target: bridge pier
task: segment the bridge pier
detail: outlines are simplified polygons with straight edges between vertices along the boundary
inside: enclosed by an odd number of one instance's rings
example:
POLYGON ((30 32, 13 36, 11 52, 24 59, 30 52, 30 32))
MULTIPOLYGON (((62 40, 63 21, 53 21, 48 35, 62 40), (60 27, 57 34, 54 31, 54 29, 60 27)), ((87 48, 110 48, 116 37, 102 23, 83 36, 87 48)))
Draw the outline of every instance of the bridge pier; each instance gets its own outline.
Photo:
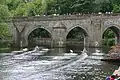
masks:
POLYGON ((65 41, 63 40, 53 40, 53 47, 66 47, 65 41))
POLYGON ((87 36, 86 39, 86 46, 91 47, 102 47, 102 37, 100 37, 101 35, 101 33, 95 34, 97 33, 92 32, 94 33, 91 33, 95 35, 87 36))
POLYGON ((23 36, 21 36, 21 40, 22 44, 20 44, 20 47, 26 47, 28 46, 28 40, 23 36), (21 45, 22 45, 23 46, 21 46, 21 45))
POLYGON ((65 47, 66 37, 65 35, 66 27, 62 22, 58 22, 53 28, 52 37, 53 35, 53 47, 65 47))
POLYGON ((13 39, 13 43, 12 47, 20 47, 20 35, 19 31, 16 30, 15 33, 15 35, 13 39))

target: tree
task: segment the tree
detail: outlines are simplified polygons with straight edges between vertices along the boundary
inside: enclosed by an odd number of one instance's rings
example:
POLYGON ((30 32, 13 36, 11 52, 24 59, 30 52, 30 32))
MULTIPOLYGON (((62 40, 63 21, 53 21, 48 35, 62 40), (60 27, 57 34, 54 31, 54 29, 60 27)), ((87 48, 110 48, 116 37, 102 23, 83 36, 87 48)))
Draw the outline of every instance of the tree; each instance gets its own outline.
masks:
POLYGON ((33 3, 35 6, 35 11, 36 15, 39 15, 50 14, 54 13, 55 8, 54 5, 56 4, 56 0, 34 0, 33 3))
POLYGON ((35 4, 29 3, 23 3, 19 4, 19 5, 14 12, 14 16, 35 16, 34 5, 35 4))
POLYGON ((109 0, 101 0, 103 1, 99 2, 100 10, 100 12, 106 13, 107 12, 112 12, 113 7, 113 3, 109 0))
POLYGON ((21 0, 6 0, 6 5, 7 5, 9 10, 11 11, 16 9, 22 2, 23 4, 23 1, 21 0))
POLYGON ((0 4, 0 22, 3 22, 10 16, 12 15, 10 13, 7 6, 5 5, 0 4))
POLYGON ((114 5, 112 12, 116 13, 120 13, 120 4, 118 5, 114 5))
POLYGON ((8 25, 5 23, 0 23, 0 39, 6 39, 4 40, 8 39, 12 38, 11 37, 10 33, 8 29, 8 25))
POLYGON ((6 0, 0 0, 0 4, 5 4, 6 0))
POLYGON ((72 7, 74 10, 74 12, 78 12, 89 13, 95 12, 95 10, 94 10, 96 5, 95 0, 76 0, 73 6, 72 7))
POLYGON ((119 5, 120 4, 120 0, 109 0, 109 1, 114 7, 114 4, 119 5))
POLYGON ((104 40, 103 45, 105 45, 110 46, 115 45, 115 38, 116 34, 110 29, 107 29, 104 34, 103 36, 104 40))
POLYGON ((7 18, 8 20, 8 17, 11 15, 9 11, 7 6, 2 4, 0 4, 0 12, 1 10, 0 15, 0 39, 7 39, 9 37, 7 36, 11 36, 10 35, 8 28, 8 26, 5 22, 7 18))

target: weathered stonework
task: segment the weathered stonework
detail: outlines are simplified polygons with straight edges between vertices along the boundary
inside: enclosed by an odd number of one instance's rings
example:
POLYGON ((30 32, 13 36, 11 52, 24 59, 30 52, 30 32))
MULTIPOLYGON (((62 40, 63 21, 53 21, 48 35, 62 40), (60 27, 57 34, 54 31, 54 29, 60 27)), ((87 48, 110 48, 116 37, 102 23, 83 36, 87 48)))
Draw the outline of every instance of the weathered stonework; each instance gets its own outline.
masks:
POLYGON ((68 34, 73 28, 77 27, 81 27, 87 35, 86 34, 87 40, 86 39, 87 46, 94 46, 96 41, 100 44, 98 45, 101 46, 103 33, 105 32, 105 30, 111 27, 113 28, 116 33, 118 37, 118 42, 120 42, 119 37, 120 39, 120 16, 118 13, 117 15, 111 14, 100 14, 102 15, 96 14, 92 15, 88 14, 84 15, 68 15, 54 16, 50 16, 32 17, 18 17, 12 18, 12 22, 7 21, 11 29, 12 28, 14 29, 12 30, 10 29, 11 32, 13 36, 13 41, 16 45, 20 45, 20 41, 24 42, 23 43, 23 46, 27 46, 28 44, 28 37, 32 31, 38 28, 42 28, 48 31, 51 35, 52 40, 54 41, 53 43, 57 46, 64 46, 65 41, 68 34))

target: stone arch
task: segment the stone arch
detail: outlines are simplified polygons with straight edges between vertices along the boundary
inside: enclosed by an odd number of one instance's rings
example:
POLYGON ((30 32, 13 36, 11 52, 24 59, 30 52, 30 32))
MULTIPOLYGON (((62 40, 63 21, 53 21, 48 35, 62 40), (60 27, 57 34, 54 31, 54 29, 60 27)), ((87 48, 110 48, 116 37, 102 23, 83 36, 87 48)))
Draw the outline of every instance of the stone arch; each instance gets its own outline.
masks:
POLYGON ((107 30, 107 29, 111 29, 116 35, 117 39, 117 43, 118 43, 120 39, 119 40, 120 34, 119 35, 120 31, 120 26, 115 24, 109 24, 111 25, 107 25, 107 27, 103 30, 102 37, 103 40, 104 36, 104 35, 107 30))
POLYGON ((72 30, 77 27, 81 28, 83 31, 85 35, 86 33, 86 36, 90 36, 89 35, 88 31, 82 26, 80 25, 76 25, 68 29, 66 35, 65 35, 67 39, 67 36, 71 30, 72 30))
POLYGON ((113 27, 119 30, 120 30, 120 26, 116 24, 110 24, 104 27, 106 28, 103 30, 103 33, 109 28, 113 27))
POLYGON ((30 30, 27 34, 27 41, 30 34, 31 33, 35 30, 40 28, 44 29, 48 32, 49 32, 52 39, 52 34, 50 30, 46 28, 42 27, 44 26, 38 25, 36 26, 31 29, 30 30))
POLYGON ((37 25, 32 25, 31 27, 30 25, 30 29, 29 27, 24 34, 25 42, 25 44, 23 45, 28 46, 28 40, 30 33, 37 29, 41 28, 44 29, 50 33, 51 39, 52 37, 53 39, 51 30, 45 27, 46 26, 39 25, 35 26, 37 25))

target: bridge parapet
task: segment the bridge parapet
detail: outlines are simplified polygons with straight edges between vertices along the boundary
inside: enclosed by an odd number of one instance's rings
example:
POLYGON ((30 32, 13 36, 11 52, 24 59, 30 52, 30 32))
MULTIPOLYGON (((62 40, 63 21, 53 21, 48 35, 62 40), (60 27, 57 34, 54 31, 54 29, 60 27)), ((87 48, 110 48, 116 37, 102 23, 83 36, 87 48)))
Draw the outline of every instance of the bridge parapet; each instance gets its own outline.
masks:
POLYGON ((93 17, 100 18, 98 17, 103 18, 108 18, 112 17, 117 18, 119 17, 120 19, 120 13, 115 13, 107 14, 103 13, 105 14, 101 13, 103 14, 93 13, 95 14, 81 14, 67 15, 62 15, 56 16, 52 15, 42 16, 32 16, 28 17, 30 16, 24 17, 25 16, 21 17, 8 17, 10 18, 5 21, 9 21, 8 22, 12 20, 16 22, 27 21, 50 21, 63 20, 75 20, 79 19, 77 20, 82 19, 93 17))

